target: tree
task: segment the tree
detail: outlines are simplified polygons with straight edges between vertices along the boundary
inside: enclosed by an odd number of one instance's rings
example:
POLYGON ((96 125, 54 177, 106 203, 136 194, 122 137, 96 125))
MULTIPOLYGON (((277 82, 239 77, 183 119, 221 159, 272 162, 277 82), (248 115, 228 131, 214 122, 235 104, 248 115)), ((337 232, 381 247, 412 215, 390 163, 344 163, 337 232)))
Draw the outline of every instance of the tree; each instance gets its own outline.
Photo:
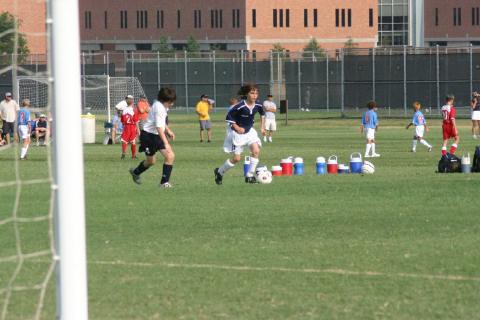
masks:
POLYGON ((199 44, 193 36, 190 36, 187 41, 186 47, 186 51, 188 52, 190 57, 199 57, 200 55, 200 46, 199 44))
POLYGON ((170 44, 169 45, 167 37, 163 36, 159 39, 158 50, 158 52, 168 54, 166 53, 171 53, 174 51, 170 44))
MULTIPOLYGON (((0 54, 10 54, 14 53, 15 36, 15 32, 7 32, 10 30, 18 30, 20 26, 20 21, 11 14, 7 12, 2 12, 0 15, 0 54)), ((27 42, 24 35, 20 33, 17 33, 18 37, 17 51, 16 53, 24 55, 29 54, 29 48, 28 50, 27 42)))
POLYGON ((345 54, 354 54, 354 49, 358 47, 358 44, 354 42, 352 38, 349 38, 344 44, 345 54))
POLYGON ((319 45, 318 41, 314 38, 312 38, 303 49, 303 57, 306 58, 321 58, 326 57, 326 53, 324 49, 319 45))
POLYGON ((273 57, 275 58, 277 57, 282 58, 286 56, 286 49, 280 44, 282 43, 274 43, 272 49, 273 57))

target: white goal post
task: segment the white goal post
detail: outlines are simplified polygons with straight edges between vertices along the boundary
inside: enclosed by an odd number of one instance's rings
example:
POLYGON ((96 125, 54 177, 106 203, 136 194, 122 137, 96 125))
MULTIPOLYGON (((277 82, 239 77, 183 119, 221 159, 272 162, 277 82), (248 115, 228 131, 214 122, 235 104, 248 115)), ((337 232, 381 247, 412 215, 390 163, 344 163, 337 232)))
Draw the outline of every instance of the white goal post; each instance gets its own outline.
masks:
MULTIPOLYGON (((82 113, 105 114, 108 122, 110 122, 114 106, 128 95, 133 95, 135 103, 138 102, 139 98, 145 94, 142 86, 139 80, 135 77, 112 77, 105 75, 85 75, 81 77, 81 83, 82 113)), ((30 99, 31 104, 33 108, 46 109, 48 102, 48 78, 36 76, 19 76, 17 79, 17 96, 20 102, 26 98, 30 99)), ((68 106, 68 101, 64 104, 68 106)))

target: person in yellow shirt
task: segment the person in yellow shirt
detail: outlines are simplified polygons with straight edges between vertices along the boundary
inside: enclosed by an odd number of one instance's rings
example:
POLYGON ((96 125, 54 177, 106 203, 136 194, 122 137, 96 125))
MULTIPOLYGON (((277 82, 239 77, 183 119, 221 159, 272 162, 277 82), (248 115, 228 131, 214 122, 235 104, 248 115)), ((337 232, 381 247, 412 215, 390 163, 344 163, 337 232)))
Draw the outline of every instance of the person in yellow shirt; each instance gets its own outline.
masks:
POLYGON ((204 130, 207 130, 207 142, 210 143, 212 137, 211 126, 212 128, 209 113, 213 108, 211 104, 207 95, 203 94, 200 99, 196 106, 196 112, 199 118, 200 132, 200 141, 202 144, 204 135, 204 130))

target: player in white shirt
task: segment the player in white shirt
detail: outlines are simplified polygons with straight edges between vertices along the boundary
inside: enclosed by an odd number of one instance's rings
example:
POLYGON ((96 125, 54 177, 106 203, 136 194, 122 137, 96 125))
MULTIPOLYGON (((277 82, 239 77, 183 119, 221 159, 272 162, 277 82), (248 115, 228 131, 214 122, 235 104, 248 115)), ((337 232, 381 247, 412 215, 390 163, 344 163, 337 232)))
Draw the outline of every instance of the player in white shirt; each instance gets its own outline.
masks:
POLYGON ((176 97, 176 93, 174 89, 168 88, 161 88, 158 94, 157 101, 152 106, 148 115, 147 121, 145 122, 140 135, 140 152, 145 152, 146 160, 141 162, 135 169, 131 168, 129 171, 135 184, 141 184, 140 175, 156 163, 156 159, 155 155, 158 150, 164 158, 163 170, 160 187, 165 188, 172 188, 169 182, 171 173, 173 169, 173 163, 175 159, 175 155, 171 146, 169 140, 174 140, 175 136, 173 132, 169 127, 168 122, 168 110, 172 107, 176 97))
POLYGON ((272 137, 273 132, 276 131, 276 123, 275 114, 277 110, 276 103, 273 101, 273 97, 270 93, 267 97, 267 101, 266 99, 263 103, 263 105, 265 112, 265 131, 263 135, 263 141, 267 143, 267 137, 269 142, 273 142, 272 137))
POLYGON ((124 100, 121 101, 114 107, 118 110, 122 111, 129 106, 133 107, 134 101, 134 97, 131 95, 127 95, 124 100))

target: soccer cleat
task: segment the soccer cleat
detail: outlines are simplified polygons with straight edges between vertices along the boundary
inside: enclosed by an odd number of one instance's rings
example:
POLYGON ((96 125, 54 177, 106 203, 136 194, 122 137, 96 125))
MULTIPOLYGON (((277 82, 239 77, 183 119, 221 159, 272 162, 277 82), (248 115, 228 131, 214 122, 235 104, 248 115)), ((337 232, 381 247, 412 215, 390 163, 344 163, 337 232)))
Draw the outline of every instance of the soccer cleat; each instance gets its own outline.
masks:
POLYGON ((131 175, 134 182, 135 183, 140 185, 141 183, 141 179, 140 175, 135 174, 134 170, 135 170, 134 168, 130 168, 129 171, 129 172, 131 175))
POLYGON ((125 160, 125 154, 122 154, 121 156, 121 160, 125 160))
POLYGON ((428 152, 431 152, 432 151, 432 147, 428 147, 428 152))
POLYGON ((245 177, 245 183, 253 184, 257 183, 257 181, 255 177, 253 176, 251 177, 245 177))
POLYGON ((273 140, 272 137, 269 137, 268 140, 270 143, 274 141, 273 140))
POLYGON ((221 185, 222 183, 223 177, 219 172, 219 168, 215 168, 214 171, 215 178, 215 182, 217 185, 221 185))
POLYGON ((137 160, 138 159, 137 156, 132 156, 132 160, 137 160))
POLYGON ((162 184, 161 183, 159 187, 162 188, 167 189, 165 188, 170 188, 174 187, 168 182, 166 182, 162 184))
POLYGON ((411 149, 411 152, 414 153, 416 152, 416 149, 411 149))
POLYGON ((379 157, 382 155, 375 153, 371 155, 373 156, 371 157, 379 157))
POLYGON ((208 140, 207 143, 211 143, 211 140, 208 140))
POLYGON ((365 153, 364 158, 370 158, 373 156, 371 156, 367 154, 366 155, 365 153))
POLYGON ((267 142, 267 137, 265 135, 263 138, 264 143, 265 142, 267 142))

